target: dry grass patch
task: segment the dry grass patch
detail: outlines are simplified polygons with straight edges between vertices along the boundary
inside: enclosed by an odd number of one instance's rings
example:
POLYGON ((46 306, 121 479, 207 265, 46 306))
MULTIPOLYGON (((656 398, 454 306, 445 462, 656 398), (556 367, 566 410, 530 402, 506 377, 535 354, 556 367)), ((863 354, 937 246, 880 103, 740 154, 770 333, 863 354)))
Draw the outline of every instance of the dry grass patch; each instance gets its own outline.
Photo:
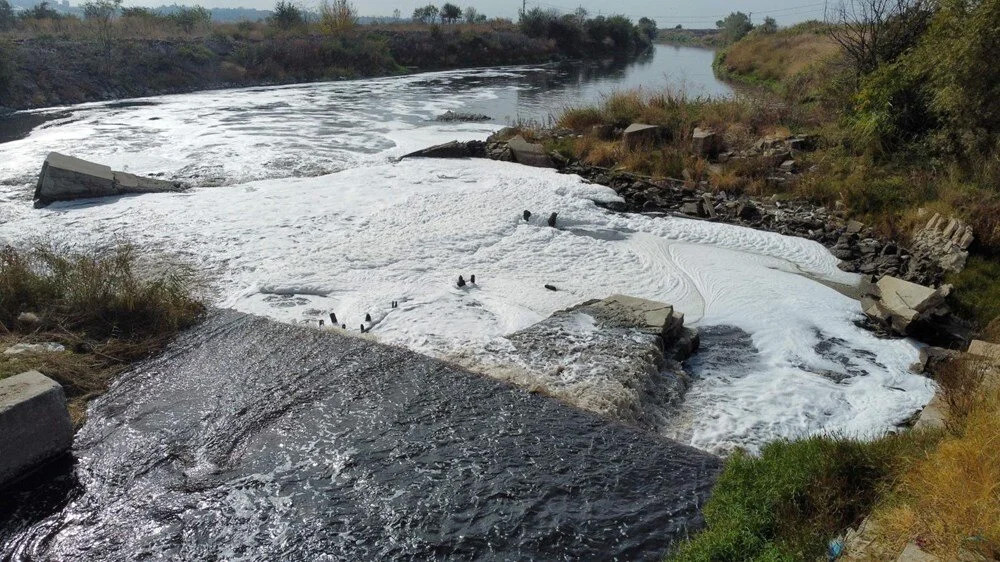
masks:
POLYGON ((0 247, 0 352, 17 343, 57 343, 65 347, 65 351, 0 354, 0 379, 29 370, 38 370, 63 385, 70 400, 71 415, 78 424, 82 419, 86 401, 104 391, 111 380, 131 363, 160 351, 177 332, 195 323, 205 310, 195 296, 197 285, 193 277, 182 267, 172 266, 153 274, 150 267, 139 267, 139 256, 131 246, 122 245, 106 251, 74 252, 48 246, 26 248, 0 247))

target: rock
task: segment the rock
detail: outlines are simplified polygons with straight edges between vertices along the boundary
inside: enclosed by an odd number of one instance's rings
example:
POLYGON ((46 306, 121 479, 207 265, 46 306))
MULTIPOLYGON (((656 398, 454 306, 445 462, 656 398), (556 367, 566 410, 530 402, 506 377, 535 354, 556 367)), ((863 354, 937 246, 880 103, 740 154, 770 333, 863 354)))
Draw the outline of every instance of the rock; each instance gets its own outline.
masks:
POLYGON ((521 164, 536 167, 551 168, 555 167, 552 161, 541 144, 533 143, 528 143, 522 136, 518 135, 508 141, 508 146, 511 151, 514 161, 521 164))
POLYGON ((708 158, 715 158, 721 151, 721 140, 717 134, 711 129, 695 128, 692 137, 692 151, 695 155, 708 158))
POLYGON ((27 329, 33 329, 38 326, 41 322, 39 316, 34 313, 30 312, 23 312, 18 315, 17 321, 19 325, 27 329))
POLYGON ((920 374, 925 374, 932 376, 941 365, 960 356, 960 352, 954 350, 933 346, 928 346, 920 348, 918 362, 911 366, 911 371, 920 374))
POLYGON ((950 315, 945 304, 945 299, 952 288, 947 285, 937 289, 930 288, 889 276, 883 276, 873 287, 874 291, 862 301, 864 312, 872 319, 901 335, 912 335, 917 321, 936 322, 938 317, 950 315))
POLYGON ((794 160, 785 160, 780 164, 779 169, 784 172, 791 173, 795 172, 797 168, 796 161, 794 160))
POLYGON ((708 216, 709 218, 714 219, 718 216, 716 211, 714 207, 714 202, 712 196, 707 193, 702 196, 703 206, 703 214, 708 216))
POLYGON ((623 131, 623 142, 627 148, 637 148, 643 145, 652 145, 660 139, 660 127, 641 123, 632 123, 623 131))
POLYGON ((65 351, 65 347, 60 344, 52 342, 45 342, 36 344, 22 343, 16 344, 5 349, 3 355, 16 355, 24 353, 52 353, 65 351))
POLYGON ((549 284, 545 284, 544 287, 546 289, 554 292, 559 290, 553 285, 549 284))
POLYGON ((914 425, 914 429, 940 429, 945 427, 949 416, 948 402, 939 390, 931 400, 920 412, 914 425))
POLYGON ((694 216, 697 217, 702 215, 702 206, 703 204, 701 200, 696 200, 692 201, 687 201, 682 204, 680 208, 680 212, 690 216, 694 216))
POLYGON ((914 234, 912 249, 916 259, 922 261, 926 260, 949 272, 958 272, 964 269, 968 256, 968 249, 974 240, 973 229, 960 220, 954 217, 946 219, 936 212, 924 227, 914 234))
POLYGON ((853 220, 849 220, 846 226, 845 232, 850 235, 856 235, 860 233, 865 229, 865 225, 859 221, 853 220))
POLYGON ((463 112, 455 112, 448 110, 443 114, 436 117, 435 120, 445 122, 466 122, 487 121, 491 119, 491 117, 487 115, 463 112))
POLYGON ((1000 344, 993 343, 980 340, 973 340, 970 344, 967 352, 971 355, 1000 362, 1000 344))
POLYGON ((602 124, 592 125, 590 132, 592 136, 600 140, 611 140, 614 136, 614 128, 612 125, 602 124))
POLYGON ((180 191, 181 187, 179 183, 137 176, 129 173, 112 171, 110 167, 53 152, 47 156, 41 171, 34 195, 36 206, 43 206, 56 201, 112 196, 117 195, 180 191))
POLYGON ((760 211, 753 202, 749 200, 745 200, 740 203, 737 209, 737 216, 746 221, 755 221, 760 219, 762 215, 760 211))
POLYGON ((456 141, 452 141, 445 143, 433 146, 403 155, 400 159, 409 158, 459 158, 480 157, 485 155, 485 143, 477 141, 462 142, 456 141))
POLYGON ((0 452, 0 488, 34 469, 43 463, 67 451, 73 443, 73 429, 67 409, 65 396, 62 388, 58 383, 36 371, 29 371, 0 381, 0 452))

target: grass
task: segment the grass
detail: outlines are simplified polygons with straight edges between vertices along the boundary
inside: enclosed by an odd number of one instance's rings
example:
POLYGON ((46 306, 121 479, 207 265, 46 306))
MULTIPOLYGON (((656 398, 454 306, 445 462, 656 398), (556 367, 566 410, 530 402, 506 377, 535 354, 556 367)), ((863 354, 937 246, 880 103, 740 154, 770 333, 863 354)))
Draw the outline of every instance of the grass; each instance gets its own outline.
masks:
MULTIPOLYGON (((951 413, 948 433, 937 446, 918 459, 902 477, 892 497, 873 514, 879 542, 898 552, 908 542, 915 541, 924 549, 945 559, 956 559, 964 550, 993 560, 1000 556, 1000 448, 996 447, 1000 439, 1000 365, 966 358, 947 368, 943 380, 951 413)), ((1000 340, 1000 333, 986 334, 994 341, 1000 340)))
POLYGON ((73 419, 80 423, 86 401, 104 391, 110 380, 132 362, 149 356, 163 348, 173 335, 196 322, 205 309, 194 296, 196 285, 191 275, 182 268, 174 267, 161 274, 144 275, 137 252, 127 244, 106 251, 74 252, 47 246, 26 248, 0 247, 0 349, 18 343, 56 342, 64 346, 66 351, 0 355, 0 379, 34 369, 55 379, 66 388, 73 419))
POLYGON ((847 527, 858 523, 906 467, 906 460, 930 446, 934 436, 913 433, 888 436, 868 442, 828 437, 815 437, 794 441, 779 441, 768 444, 757 457, 739 451, 728 459, 724 470, 704 510, 707 528, 679 548, 669 559, 677 561, 810 560, 823 555, 828 540, 847 527))

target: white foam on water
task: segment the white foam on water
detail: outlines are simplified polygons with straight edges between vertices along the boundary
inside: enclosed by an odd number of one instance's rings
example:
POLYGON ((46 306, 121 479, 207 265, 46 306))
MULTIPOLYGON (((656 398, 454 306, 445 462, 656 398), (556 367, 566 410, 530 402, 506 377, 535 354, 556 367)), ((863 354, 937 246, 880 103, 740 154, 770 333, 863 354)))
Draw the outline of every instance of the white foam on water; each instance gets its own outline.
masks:
MULTIPOLYGON (((858 277, 839 271, 836 259, 817 243, 734 226, 689 220, 610 213, 594 203, 618 198, 612 190, 550 171, 484 160, 405 160, 399 163, 375 162, 331 174, 305 178, 268 179, 174 194, 157 194, 96 201, 55 204, 0 224, 0 240, 45 236, 82 246, 125 237, 148 250, 182 255, 211 277, 216 304, 291 322, 317 322, 331 311, 353 331, 363 323, 380 339, 436 355, 482 349, 503 336, 582 301, 620 293, 672 303, 696 326, 733 325, 749 333, 757 350, 756 368, 741 377, 709 376, 696 380, 685 403, 693 410, 663 431, 703 448, 722 451, 738 445, 753 449, 771 438, 830 432, 864 436, 889 430, 932 398, 934 383, 906 371, 918 354, 913 342, 879 339, 854 325, 860 314, 859 304, 809 277, 850 284, 858 277), (851 364, 865 373, 836 383, 817 372, 845 370, 844 365, 815 350, 820 341, 836 341, 836 347, 861 358, 851 364), (459 289, 454 281, 475 273, 478 282, 459 289), (558 212, 559 229, 544 223, 550 212, 558 212), (525 208, 535 213, 527 223, 520 217, 525 208)), ((425 141, 441 140, 427 127, 425 141)))

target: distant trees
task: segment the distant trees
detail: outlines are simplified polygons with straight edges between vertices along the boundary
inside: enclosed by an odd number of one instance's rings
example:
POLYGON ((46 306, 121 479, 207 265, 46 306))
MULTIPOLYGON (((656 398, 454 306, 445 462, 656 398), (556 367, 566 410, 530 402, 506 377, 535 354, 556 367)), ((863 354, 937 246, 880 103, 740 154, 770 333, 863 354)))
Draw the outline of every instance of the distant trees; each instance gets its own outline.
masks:
POLYGON ((732 43, 741 39, 753 29, 753 25, 748 15, 741 12, 734 12, 716 23, 725 42, 732 43))
POLYGON ((443 5, 440 10, 440 17, 443 22, 448 23, 454 23, 462 17, 462 9, 456 5, 449 2, 443 5))
POLYGON ((412 20, 424 23, 434 23, 439 15, 439 9, 435 6, 430 4, 423 7, 415 9, 412 16, 412 20))
POLYGON ((286 30, 302 26, 305 22, 305 17, 303 11, 291 1, 279 0, 276 4, 272 14, 268 20, 271 25, 280 29, 286 30))
POLYGON ((627 18, 619 15, 607 17, 600 16, 590 19, 585 19, 586 12, 562 15, 555 11, 533 8, 522 14, 519 24, 521 31, 531 37, 552 39, 557 43, 562 51, 576 54, 612 52, 616 54, 626 54, 648 47, 651 42, 651 37, 656 35, 655 21, 647 20, 644 32, 627 18))
POLYGON ((0 0, 0 31, 6 31, 14 28, 16 19, 12 7, 8 1, 9 0, 0 0))
POLYGON ((21 14, 21 18, 40 20, 46 19, 57 20, 63 18, 60 13, 49 7, 49 1, 43 1, 21 14))
POLYGON ((84 16, 86 20, 94 23, 98 35, 100 39, 104 44, 106 49, 110 49, 111 44, 113 37, 112 21, 117 15, 121 7, 122 0, 91 0, 83 5, 84 16))
POLYGON ((349 29, 357 25, 357 14, 356 10, 349 0, 322 0, 319 6, 321 28, 328 32, 331 32, 349 29))
POLYGON ((212 17, 211 12, 201 6, 188 7, 184 6, 168 16, 171 21, 186 33, 190 34, 196 29, 207 27, 211 22, 212 17))

